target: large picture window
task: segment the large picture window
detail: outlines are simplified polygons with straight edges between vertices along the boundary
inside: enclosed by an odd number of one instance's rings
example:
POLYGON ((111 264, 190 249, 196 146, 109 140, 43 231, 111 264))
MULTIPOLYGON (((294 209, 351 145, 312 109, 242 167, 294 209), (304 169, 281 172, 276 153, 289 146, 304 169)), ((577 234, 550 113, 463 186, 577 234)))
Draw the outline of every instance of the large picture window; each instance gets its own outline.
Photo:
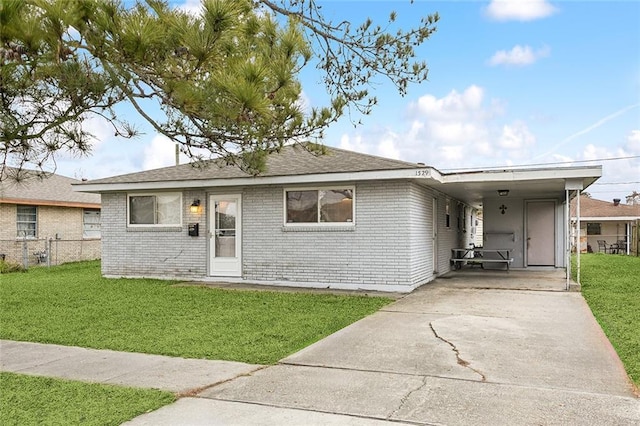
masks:
POLYGON ((348 188, 344 189, 324 188, 323 189, 299 190, 289 190, 285 191, 286 203, 286 216, 285 220, 287 224, 304 223, 302 224, 325 223, 335 224, 340 223, 352 224, 354 221, 354 188, 348 188))
POLYGON ((128 198, 128 221, 129 225, 138 226, 151 226, 155 225, 170 226, 181 226, 181 218, 182 202, 180 193, 163 193, 161 194, 130 195, 128 198))
POLYGON ((37 206, 21 205, 17 205, 17 237, 22 238, 28 238, 32 239, 36 238, 37 232, 37 206))

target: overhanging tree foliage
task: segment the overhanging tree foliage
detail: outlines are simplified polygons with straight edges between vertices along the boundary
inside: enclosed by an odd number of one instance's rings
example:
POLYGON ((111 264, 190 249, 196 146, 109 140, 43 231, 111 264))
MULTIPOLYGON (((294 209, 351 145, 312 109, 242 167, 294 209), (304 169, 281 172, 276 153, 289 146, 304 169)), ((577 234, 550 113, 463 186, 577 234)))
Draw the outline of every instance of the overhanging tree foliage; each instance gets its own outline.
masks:
MULTIPOLYGON (((128 7, 116 0, 0 0, 0 137, 3 172, 7 165, 44 167, 52 162, 60 150, 80 154, 89 153, 93 137, 81 125, 94 114, 107 119, 117 136, 132 137, 139 133, 126 117, 118 117, 115 107, 127 102, 158 132, 179 143, 182 150, 194 159, 221 157, 255 174, 261 170, 265 154, 278 150, 286 143, 321 138, 323 130, 348 110, 368 114, 377 101, 368 90, 373 80, 381 75, 391 80, 403 95, 409 83, 427 79, 427 63, 416 59, 414 49, 434 33, 438 15, 424 17, 417 28, 392 32, 368 20, 357 27, 347 22, 334 23, 325 19, 315 1, 203 0, 201 12, 196 15, 172 8, 162 0, 147 0, 128 7), (300 102, 302 87, 297 77, 301 69, 312 62, 315 55, 331 100, 329 106, 307 109, 300 102)), ((389 26, 396 18, 390 13, 389 26)))

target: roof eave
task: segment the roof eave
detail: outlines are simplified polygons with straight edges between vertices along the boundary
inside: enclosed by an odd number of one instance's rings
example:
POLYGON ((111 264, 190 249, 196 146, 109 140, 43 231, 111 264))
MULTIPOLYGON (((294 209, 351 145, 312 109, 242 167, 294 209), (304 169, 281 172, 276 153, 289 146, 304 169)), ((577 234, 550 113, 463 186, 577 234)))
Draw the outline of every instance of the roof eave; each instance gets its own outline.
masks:
MULTIPOLYGON (((580 221, 627 221, 625 222, 640 220, 640 216, 584 216, 580 216, 580 221)), ((572 215, 572 220, 578 218, 574 215, 572 215)))
POLYGON ((75 201, 43 200, 39 199, 29 199, 7 198, 0 199, 0 203, 5 204, 28 205, 59 207, 85 208, 100 209, 102 205, 99 203, 95 203, 75 201))
POLYGON ((589 185, 602 176, 602 166, 588 166, 565 168, 525 169, 509 169, 494 171, 479 171, 442 174, 444 183, 462 182, 466 183, 479 182, 493 182, 520 181, 544 179, 574 179, 578 178, 590 180, 589 185))
POLYGON ((214 179, 181 180, 165 181, 118 183, 97 183, 85 182, 71 185, 74 191, 96 193, 147 190, 171 190, 189 188, 229 187, 238 186, 273 185, 316 184, 322 183, 405 179, 438 179, 439 173, 430 166, 404 169, 333 173, 328 173, 301 175, 253 177, 214 179))

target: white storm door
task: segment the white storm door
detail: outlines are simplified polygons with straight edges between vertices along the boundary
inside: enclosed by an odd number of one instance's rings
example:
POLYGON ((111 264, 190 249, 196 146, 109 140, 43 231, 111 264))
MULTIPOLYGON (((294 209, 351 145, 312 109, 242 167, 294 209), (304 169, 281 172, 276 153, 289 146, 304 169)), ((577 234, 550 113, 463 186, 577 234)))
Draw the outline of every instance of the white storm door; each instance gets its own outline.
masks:
POLYGON ((555 201, 529 201, 527 205, 527 266, 555 266, 555 201))
POLYGON ((242 276, 241 259, 241 195, 211 195, 209 199, 210 217, 209 249, 210 255, 210 276, 229 276, 238 277, 242 276))

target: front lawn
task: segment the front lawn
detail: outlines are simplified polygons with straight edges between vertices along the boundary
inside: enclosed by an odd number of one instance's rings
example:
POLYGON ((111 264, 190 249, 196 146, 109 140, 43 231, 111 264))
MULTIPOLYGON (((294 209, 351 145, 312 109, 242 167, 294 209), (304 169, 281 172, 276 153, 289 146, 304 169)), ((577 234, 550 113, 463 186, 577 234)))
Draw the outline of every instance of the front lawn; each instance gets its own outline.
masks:
POLYGON ((33 268, 27 273, 3 274, 0 278, 0 338, 6 339, 175 356, 237 361, 260 364, 270 364, 374 312, 392 300, 387 298, 321 294, 226 290, 193 286, 174 286, 175 282, 146 279, 106 279, 101 277, 99 262, 85 262, 49 268, 33 268))
POLYGON ((636 385, 640 386, 640 257, 605 254, 582 254, 581 259, 581 276, 582 292, 594 315, 617 352, 623 363, 627 372, 636 385))
POLYGON ((69 425, 73 424, 92 425, 118 425, 142 414, 159 408, 174 401, 176 397, 169 392, 86 383, 42 377, 29 376, 10 373, 0 373, 0 383, 2 390, 0 394, 0 424, 7 426, 14 425, 69 425))

